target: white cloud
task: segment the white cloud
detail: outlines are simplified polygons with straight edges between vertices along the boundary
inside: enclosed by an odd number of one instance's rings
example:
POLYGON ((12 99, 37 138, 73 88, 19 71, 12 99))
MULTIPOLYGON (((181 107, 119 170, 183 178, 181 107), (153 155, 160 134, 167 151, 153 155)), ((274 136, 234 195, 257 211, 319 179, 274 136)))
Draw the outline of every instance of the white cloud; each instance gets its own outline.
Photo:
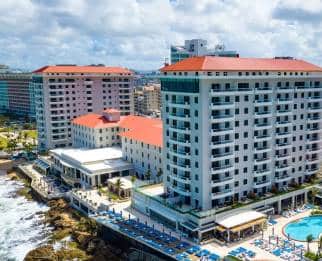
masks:
POLYGON ((322 2, 318 0, 306 0, 304 5, 302 0, 264 0, 260 1, 246 0, 179 0, 173 1, 161 0, 18 0, 0 1, 0 62, 16 67, 22 67, 32 69, 51 63, 75 63, 80 64, 101 63, 145 69, 158 69, 169 54, 169 44, 182 44, 184 39, 195 38, 202 38, 207 39, 210 46, 220 43, 224 43, 228 49, 235 49, 243 56, 271 57, 277 55, 289 55, 308 60, 322 65, 322 27, 322 2))

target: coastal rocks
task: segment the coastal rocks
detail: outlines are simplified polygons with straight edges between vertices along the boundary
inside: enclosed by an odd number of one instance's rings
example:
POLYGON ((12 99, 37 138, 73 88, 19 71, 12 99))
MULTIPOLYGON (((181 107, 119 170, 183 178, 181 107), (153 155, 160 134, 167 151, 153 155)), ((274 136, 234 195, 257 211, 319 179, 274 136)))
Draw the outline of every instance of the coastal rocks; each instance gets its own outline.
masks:
POLYGON ((55 251, 53 247, 50 245, 46 245, 42 246, 30 251, 26 256, 24 259, 24 261, 33 261, 37 260, 54 261, 59 261, 58 256, 55 251))

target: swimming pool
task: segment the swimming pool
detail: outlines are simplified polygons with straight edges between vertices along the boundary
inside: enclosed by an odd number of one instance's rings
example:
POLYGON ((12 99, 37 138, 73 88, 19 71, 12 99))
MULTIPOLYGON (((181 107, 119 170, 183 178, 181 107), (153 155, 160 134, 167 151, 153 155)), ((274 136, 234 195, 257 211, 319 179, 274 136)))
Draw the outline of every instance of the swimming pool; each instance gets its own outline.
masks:
POLYGON ((284 227, 284 232, 286 236, 289 235, 291 239, 302 241, 306 241, 306 237, 310 234, 314 237, 312 238, 317 239, 322 232, 322 216, 320 215, 318 216, 311 216, 300 219, 291 223, 290 223, 284 227))

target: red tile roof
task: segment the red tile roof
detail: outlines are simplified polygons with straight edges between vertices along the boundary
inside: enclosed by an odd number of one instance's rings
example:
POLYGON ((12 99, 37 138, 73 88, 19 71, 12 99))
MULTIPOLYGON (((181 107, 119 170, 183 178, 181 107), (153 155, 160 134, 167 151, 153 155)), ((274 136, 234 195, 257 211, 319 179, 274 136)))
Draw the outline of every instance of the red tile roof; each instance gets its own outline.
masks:
POLYGON ((103 116, 99 114, 91 113, 75 118, 72 122, 73 124, 80 125, 90 128, 97 128, 118 127, 123 128, 126 130, 120 133, 120 136, 146 143, 155 146, 162 147, 162 121, 159 119, 153 119, 140 116, 135 116, 131 115, 127 116, 121 116, 120 121, 118 122, 113 122, 109 121, 103 116))
MULTIPOLYGON (((72 123, 77 125, 81 125, 90 128, 98 128, 111 127, 115 127, 119 126, 119 122, 112 122, 107 120, 103 115, 94 113, 90 113, 90 114, 83 115, 76 118, 72 120, 72 123)), ((122 116, 121 119, 122 121, 122 116)))
POLYGON ((132 74, 132 71, 129 70, 125 68, 120 67, 116 67, 96 66, 74 66, 62 65, 64 66, 56 65, 52 66, 48 65, 50 66, 45 66, 34 71, 32 72, 35 73, 96 73, 101 74, 105 73, 116 74, 122 73, 123 74, 132 74))
POLYGON ((170 71, 291 71, 314 72, 322 72, 322 68, 313 64, 306 62, 302 60, 292 59, 259 58, 247 58, 225 57, 203 56, 201 57, 193 57, 185 59, 174 64, 163 67, 161 71, 165 72, 170 71))

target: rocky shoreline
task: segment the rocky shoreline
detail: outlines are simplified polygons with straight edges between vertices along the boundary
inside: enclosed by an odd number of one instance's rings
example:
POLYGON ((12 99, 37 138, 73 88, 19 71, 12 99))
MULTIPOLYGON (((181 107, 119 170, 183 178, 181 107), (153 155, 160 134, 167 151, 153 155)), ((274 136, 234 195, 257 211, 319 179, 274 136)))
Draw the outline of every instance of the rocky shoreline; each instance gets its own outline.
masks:
MULTIPOLYGON (((78 212, 70 207, 68 203, 63 199, 61 199, 48 201, 49 210, 44 213, 36 213, 40 215, 43 214, 45 219, 45 225, 48 225, 52 227, 50 238, 46 244, 30 251, 26 256, 24 260, 26 261, 43 260, 51 261, 70 260, 90 260, 101 261, 106 260, 113 261, 126 260, 126 254, 119 248, 107 244, 98 236, 99 232, 99 228, 94 220, 88 218, 82 215, 78 212)), ((30 184, 19 175, 13 172, 7 174, 11 180, 21 180, 25 185, 24 187, 16 192, 17 195, 26 197, 29 200, 37 200, 33 195, 30 184)))

